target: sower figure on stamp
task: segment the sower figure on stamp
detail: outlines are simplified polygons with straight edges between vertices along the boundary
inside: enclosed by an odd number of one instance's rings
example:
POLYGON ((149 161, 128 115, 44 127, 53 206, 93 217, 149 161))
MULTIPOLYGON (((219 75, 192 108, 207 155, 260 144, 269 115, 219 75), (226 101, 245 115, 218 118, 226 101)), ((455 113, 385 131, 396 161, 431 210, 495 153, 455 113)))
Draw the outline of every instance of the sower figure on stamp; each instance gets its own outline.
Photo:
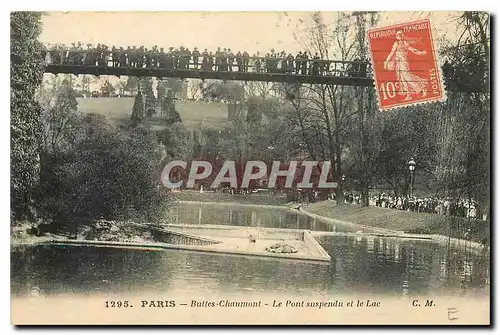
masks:
POLYGON ((408 101, 412 99, 412 94, 416 94, 421 93, 424 98, 427 93, 426 89, 427 85, 427 80, 411 73, 407 52, 411 52, 417 55, 426 55, 426 50, 420 51, 411 46, 411 40, 404 36, 403 31, 399 30, 396 33, 396 40, 393 45, 392 49, 384 63, 384 69, 391 71, 395 71, 399 86, 398 95, 406 95, 404 101, 408 101))

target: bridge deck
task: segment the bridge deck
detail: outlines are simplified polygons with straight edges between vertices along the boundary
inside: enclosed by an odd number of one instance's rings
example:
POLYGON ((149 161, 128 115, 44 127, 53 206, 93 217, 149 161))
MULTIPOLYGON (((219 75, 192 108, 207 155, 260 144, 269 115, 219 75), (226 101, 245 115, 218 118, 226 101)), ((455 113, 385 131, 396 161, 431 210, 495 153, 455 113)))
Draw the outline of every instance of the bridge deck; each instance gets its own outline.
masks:
POLYGON ((209 79, 247 81, 276 82, 292 83, 315 84, 345 85, 350 86, 370 86, 374 84, 372 78, 366 77, 354 77, 334 75, 306 75, 287 73, 244 72, 218 71, 211 71, 190 69, 184 70, 177 69, 173 70, 161 68, 144 68, 122 67, 83 65, 70 65, 64 64, 58 65, 50 64, 45 67, 45 72, 55 74, 63 73, 76 75, 85 74, 98 76, 103 75, 123 76, 146 77, 169 78, 178 78, 182 79, 191 78, 204 80, 209 79))

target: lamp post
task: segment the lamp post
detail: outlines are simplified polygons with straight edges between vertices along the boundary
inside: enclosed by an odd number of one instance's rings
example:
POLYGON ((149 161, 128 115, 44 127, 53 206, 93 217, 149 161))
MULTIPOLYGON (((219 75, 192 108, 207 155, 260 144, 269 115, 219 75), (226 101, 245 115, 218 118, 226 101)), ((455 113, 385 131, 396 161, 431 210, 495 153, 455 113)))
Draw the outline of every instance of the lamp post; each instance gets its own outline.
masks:
POLYGON ((408 167, 410 172, 410 197, 413 197, 413 192, 414 176, 414 172, 416 164, 416 163, 412 157, 408 163, 408 167))

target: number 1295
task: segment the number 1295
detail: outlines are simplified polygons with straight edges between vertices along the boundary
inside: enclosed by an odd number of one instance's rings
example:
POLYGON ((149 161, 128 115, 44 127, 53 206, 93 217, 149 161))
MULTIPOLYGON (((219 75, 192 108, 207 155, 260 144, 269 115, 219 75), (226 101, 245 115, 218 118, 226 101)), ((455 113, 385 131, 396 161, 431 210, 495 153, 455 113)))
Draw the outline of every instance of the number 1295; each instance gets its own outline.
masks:
POLYGON ((105 301, 105 307, 108 308, 122 308, 132 307, 132 305, 130 305, 128 301, 105 301))

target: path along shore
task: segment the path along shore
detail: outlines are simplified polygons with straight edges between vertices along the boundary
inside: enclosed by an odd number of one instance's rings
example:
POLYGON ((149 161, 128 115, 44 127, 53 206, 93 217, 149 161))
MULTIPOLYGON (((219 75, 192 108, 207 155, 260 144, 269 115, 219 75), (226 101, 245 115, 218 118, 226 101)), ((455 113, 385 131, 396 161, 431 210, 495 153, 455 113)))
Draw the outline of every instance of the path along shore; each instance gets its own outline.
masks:
POLYGON ((450 243, 452 247, 463 248, 478 251, 489 251, 489 236, 490 232, 489 221, 469 220, 464 218, 444 216, 439 214, 410 212, 377 207, 362 207, 357 205, 345 204, 337 206, 335 201, 327 200, 314 203, 306 206, 299 204, 289 203, 277 204, 275 199, 269 204, 264 204, 265 200, 270 198, 266 195, 262 196, 252 195, 245 197, 242 203, 238 197, 229 197, 222 199, 217 195, 206 193, 195 201, 186 199, 191 199, 191 195, 180 195, 176 200, 182 203, 188 203, 227 204, 267 208, 279 208, 297 211, 312 218, 333 224, 349 225, 362 232, 393 236, 410 237, 420 236, 428 238, 442 244, 450 243), (300 205, 300 210, 296 209, 300 205))

